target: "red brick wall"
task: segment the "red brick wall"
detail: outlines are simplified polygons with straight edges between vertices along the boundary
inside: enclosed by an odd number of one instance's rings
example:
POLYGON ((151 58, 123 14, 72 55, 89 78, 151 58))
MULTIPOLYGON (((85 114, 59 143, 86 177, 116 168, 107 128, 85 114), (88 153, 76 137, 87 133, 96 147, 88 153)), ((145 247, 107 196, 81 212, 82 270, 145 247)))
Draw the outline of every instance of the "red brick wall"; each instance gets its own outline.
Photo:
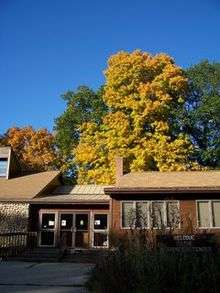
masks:
MULTIPOLYGON (((183 199, 179 200, 180 204, 181 222, 182 220, 181 226, 181 230, 185 232, 190 234, 190 226, 191 224, 193 229, 198 229, 197 224, 197 222, 196 199, 183 199)), ((111 220, 110 227, 114 229, 121 229, 121 200, 123 199, 117 198, 118 199, 112 198, 111 201, 111 220)), ((219 245, 220 245, 220 229, 210 229, 206 231, 216 234, 219 245)), ((138 200, 136 199, 138 198, 134 197, 133 198, 129 198, 129 200, 138 200)), ((148 200, 152 200, 152 197, 151 199, 148 200)))
POLYGON ((120 221, 121 215, 121 209, 120 211, 121 202, 120 200, 112 199, 111 200, 111 222, 110 227, 114 229, 120 229, 121 227, 121 219, 120 221))

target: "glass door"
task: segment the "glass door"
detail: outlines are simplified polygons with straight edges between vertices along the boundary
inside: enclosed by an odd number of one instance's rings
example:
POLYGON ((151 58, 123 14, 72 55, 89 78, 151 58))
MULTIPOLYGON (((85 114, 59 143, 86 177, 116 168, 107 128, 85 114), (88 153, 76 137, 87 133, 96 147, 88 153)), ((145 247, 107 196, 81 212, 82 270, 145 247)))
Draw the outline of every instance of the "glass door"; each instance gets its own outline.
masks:
POLYGON ((43 246, 55 246, 55 239, 56 221, 56 217, 55 213, 51 213, 45 212, 41 214, 40 225, 40 245, 43 246))
POLYGON ((61 247, 73 247, 74 237, 74 220, 73 213, 61 213, 60 216, 60 243, 61 247))
POLYGON ((75 247, 78 248, 88 248, 89 246, 89 233, 88 229, 89 225, 89 214, 87 213, 75 213, 75 247))
POLYGON ((89 244, 89 233, 88 229, 89 225, 89 214, 85 212, 84 213, 72 212, 62 212, 61 214, 60 212, 59 223, 60 221, 59 228, 59 242, 61 247, 78 248, 88 248, 89 244))

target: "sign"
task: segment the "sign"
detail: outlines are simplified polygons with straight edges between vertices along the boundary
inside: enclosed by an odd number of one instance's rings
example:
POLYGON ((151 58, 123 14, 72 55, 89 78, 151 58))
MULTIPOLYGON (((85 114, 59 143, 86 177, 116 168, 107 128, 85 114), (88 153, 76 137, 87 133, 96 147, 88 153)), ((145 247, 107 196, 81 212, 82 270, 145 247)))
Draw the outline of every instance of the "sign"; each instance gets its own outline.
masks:
POLYGON ((66 226, 66 220, 62 220, 61 222, 61 226, 64 227, 66 226))
POLYGON ((48 225, 50 226, 54 226, 54 221, 49 220, 48 225))
POLYGON ((101 221, 99 220, 95 220, 95 225, 97 225, 97 226, 101 224, 101 221))

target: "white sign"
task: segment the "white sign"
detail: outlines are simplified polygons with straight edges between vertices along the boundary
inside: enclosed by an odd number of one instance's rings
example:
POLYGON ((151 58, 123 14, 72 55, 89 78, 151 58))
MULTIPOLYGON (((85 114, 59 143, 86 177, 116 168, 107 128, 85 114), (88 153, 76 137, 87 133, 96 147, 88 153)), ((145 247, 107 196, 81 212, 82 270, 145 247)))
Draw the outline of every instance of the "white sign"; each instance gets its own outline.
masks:
POLYGON ((95 225, 100 225, 101 223, 101 221, 99 220, 95 220, 95 225))
POLYGON ((61 223, 62 228, 63 227, 66 226, 66 220, 62 220, 61 223))
POLYGON ((49 220, 48 226, 49 225, 50 226, 54 226, 54 221, 49 220))

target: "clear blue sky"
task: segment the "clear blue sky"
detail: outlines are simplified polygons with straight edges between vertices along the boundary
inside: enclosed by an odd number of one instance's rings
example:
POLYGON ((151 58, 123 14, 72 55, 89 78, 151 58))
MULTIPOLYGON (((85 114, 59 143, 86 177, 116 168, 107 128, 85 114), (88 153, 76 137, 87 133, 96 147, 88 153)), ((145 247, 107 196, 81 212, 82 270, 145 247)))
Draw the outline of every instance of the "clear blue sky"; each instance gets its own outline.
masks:
POLYGON ((45 127, 52 129, 54 120, 65 108, 65 103, 61 100, 60 95, 69 89, 74 89, 83 83, 96 89, 103 81, 103 73, 108 57, 119 50, 126 50, 130 51, 138 48, 152 53, 165 52, 173 56, 178 64, 185 67, 206 58, 212 61, 220 61, 220 0, 112 0, 108 1, 98 0, 0 0, 0 133, 4 133, 8 127, 16 126, 32 125, 36 128, 45 127))

